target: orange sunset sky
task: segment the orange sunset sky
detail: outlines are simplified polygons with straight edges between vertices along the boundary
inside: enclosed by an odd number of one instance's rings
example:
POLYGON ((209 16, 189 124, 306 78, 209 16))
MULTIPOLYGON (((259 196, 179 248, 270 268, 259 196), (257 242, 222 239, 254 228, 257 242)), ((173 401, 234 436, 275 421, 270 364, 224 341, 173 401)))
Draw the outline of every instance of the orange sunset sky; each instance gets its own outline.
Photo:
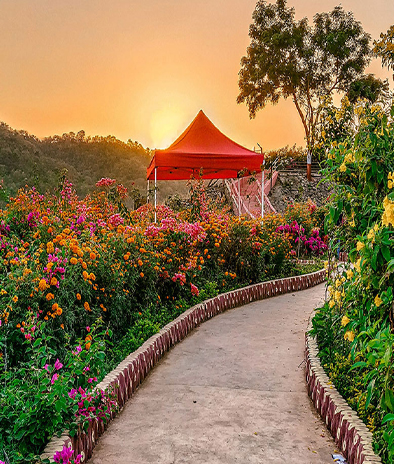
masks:
MULTIPOLYGON (((151 148, 165 148, 184 130, 200 109, 227 135, 250 149, 259 142, 265 150, 303 142, 302 126, 291 101, 282 101, 275 107, 270 106, 259 112, 255 120, 250 120, 246 106, 237 104, 239 63, 249 43, 248 30, 256 0, 0 0, 0 119, 17 129, 24 129, 40 137, 84 129, 88 135, 114 135, 122 140, 133 139, 151 148)), ((352 11, 375 40, 394 23, 394 0, 342 0, 343 9, 352 11)), ((307 15, 311 23, 315 12, 330 11, 339 1, 289 0, 287 5, 295 7, 297 19, 307 15)), ((368 71, 388 78, 393 89, 392 73, 382 69, 380 60, 374 60, 368 71)))

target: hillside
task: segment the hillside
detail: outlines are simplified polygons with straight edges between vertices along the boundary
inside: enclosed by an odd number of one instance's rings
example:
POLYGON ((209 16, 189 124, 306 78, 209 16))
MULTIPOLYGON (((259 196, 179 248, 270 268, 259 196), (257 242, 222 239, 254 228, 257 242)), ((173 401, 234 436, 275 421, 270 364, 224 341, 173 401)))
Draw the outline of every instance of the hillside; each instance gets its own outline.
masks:
POLYGON ((83 196, 94 189, 96 181, 103 177, 115 178, 130 189, 134 182, 136 187, 145 192, 146 186, 146 169, 150 161, 151 151, 137 142, 129 141, 125 143, 112 136, 103 137, 99 136, 86 137, 84 131, 49 137, 42 140, 24 131, 13 130, 6 123, 0 123, 0 179, 4 180, 5 186, 13 195, 21 185, 34 185, 42 192, 53 189, 64 171, 67 170, 67 177, 75 186, 79 195, 83 196))

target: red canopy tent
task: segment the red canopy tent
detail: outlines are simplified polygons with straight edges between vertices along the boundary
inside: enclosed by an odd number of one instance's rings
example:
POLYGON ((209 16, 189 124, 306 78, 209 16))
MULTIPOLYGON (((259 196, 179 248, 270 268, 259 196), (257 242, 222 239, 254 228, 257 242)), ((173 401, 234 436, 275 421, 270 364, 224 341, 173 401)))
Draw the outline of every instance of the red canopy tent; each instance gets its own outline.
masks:
MULTIPOLYGON (((218 179, 237 178, 241 170, 245 176, 255 172, 262 172, 262 166, 264 159, 264 155, 245 148, 230 139, 217 129, 215 125, 209 120, 201 109, 198 114, 188 127, 166 150, 156 150, 147 170, 147 180, 154 180, 156 185, 156 180, 187 180, 192 176, 199 177, 201 172, 203 179, 218 179)), ((155 208, 156 206, 156 186, 155 188, 155 208)))
POLYGON ((261 172, 261 168, 264 158, 263 154, 249 150, 234 142, 217 129, 213 123, 209 120, 201 109, 198 114, 186 130, 165 150, 156 150, 147 171, 147 180, 155 180, 155 168, 157 180, 179 180, 190 179, 191 175, 198 176, 202 169, 202 178, 207 179, 237 178, 239 171, 245 170, 245 175, 255 172, 261 172))

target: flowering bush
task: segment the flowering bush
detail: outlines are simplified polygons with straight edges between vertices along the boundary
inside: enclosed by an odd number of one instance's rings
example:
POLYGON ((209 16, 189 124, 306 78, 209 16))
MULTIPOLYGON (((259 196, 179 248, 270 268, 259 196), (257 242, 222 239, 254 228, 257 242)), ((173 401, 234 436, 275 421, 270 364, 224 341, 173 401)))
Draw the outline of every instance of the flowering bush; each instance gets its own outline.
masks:
POLYGON ((294 221, 290 224, 281 225, 277 228, 277 232, 281 232, 289 239, 293 246, 294 250, 297 250, 297 255, 300 256, 300 252, 303 255, 313 254, 316 255, 322 255, 327 249, 327 245, 320 236, 320 232, 318 228, 313 228, 309 237, 305 236, 305 229, 298 224, 297 221, 294 221))
POLYGON ((375 448, 386 462, 391 463, 394 458, 394 353, 394 315, 393 311, 394 259, 393 229, 394 223, 394 195, 393 191, 394 167, 394 108, 386 115, 367 107, 363 111, 357 136, 331 148, 327 163, 327 173, 337 180, 337 191, 330 206, 328 223, 333 228, 332 235, 346 245, 350 253, 351 262, 333 278, 329 291, 330 298, 314 319, 314 329, 317 334, 323 360, 329 366, 329 372, 343 372, 335 379, 344 385, 343 391, 350 403, 354 405, 374 435, 375 448), (337 365, 340 359, 349 359, 352 365, 345 369, 337 365), (352 376, 358 383, 357 392, 351 390, 348 383, 352 376))
POLYGON ((157 207, 157 222, 153 223, 154 211, 151 205, 145 205, 134 211, 127 211, 122 202, 125 191, 111 179, 102 179, 97 186, 99 190, 82 200, 78 198, 71 184, 66 180, 56 194, 41 195, 36 189, 22 189, 0 213, 0 382, 6 387, 0 391, 0 449, 8 449, 14 462, 28 462, 41 451, 52 434, 67 426, 72 432, 87 425, 94 416, 102 420, 116 406, 109 393, 94 393, 94 387, 115 364, 190 305, 223 291, 294 272, 289 238, 276 230, 283 219, 279 216, 266 216, 264 223, 235 217, 208 204, 197 182, 193 209, 176 213, 166 206, 157 207))

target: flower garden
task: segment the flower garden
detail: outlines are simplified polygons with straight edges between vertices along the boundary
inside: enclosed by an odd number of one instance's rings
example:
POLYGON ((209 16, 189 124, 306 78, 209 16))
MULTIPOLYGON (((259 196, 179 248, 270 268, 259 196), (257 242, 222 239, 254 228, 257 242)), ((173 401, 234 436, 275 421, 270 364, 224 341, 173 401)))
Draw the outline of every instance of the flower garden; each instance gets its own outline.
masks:
MULTIPOLYGON (((114 366, 151 336, 193 304, 231 289, 270 279, 309 271, 296 264, 295 256, 319 256, 326 251, 327 244, 320 236, 318 227, 323 213, 313 205, 292 204, 284 215, 267 216, 263 223, 235 217, 222 207, 214 207, 207 202, 201 181, 192 181, 191 190, 192 207, 177 214, 165 206, 158 207, 155 224, 153 207, 146 205, 129 212, 122 203, 128 191, 112 179, 100 179, 95 192, 83 199, 78 198, 71 184, 66 179, 55 193, 40 194, 35 188, 22 188, 0 213, 0 345, 0 457, 14 463, 35 462, 50 438, 66 428, 74 435, 78 429, 85 428, 94 417, 104 421, 116 407, 113 392, 96 391, 94 387, 114 366)), ((70 462, 66 451, 59 450, 55 457, 56 462, 70 462)))
MULTIPOLYGON (((313 203, 289 205, 284 214, 268 215, 261 221, 235 217, 225 206, 207 201, 202 181, 190 180, 191 208, 176 212, 165 206, 158 206, 156 223, 152 206, 145 205, 131 212, 123 204, 128 191, 113 179, 104 178, 97 182, 97 190, 81 200, 66 179, 55 192, 42 194, 34 188, 21 189, 15 198, 6 198, 5 187, 0 183, 0 193, 8 201, 0 213, 0 378, 0 458, 13 463, 38 462, 40 453, 52 436, 66 429, 72 434, 87 427, 94 417, 104 422, 117 407, 114 392, 96 390, 95 385, 122 360, 162 327, 194 304, 223 292, 258 282, 311 271, 311 267, 301 267, 295 258, 329 259, 329 282, 327 303, 315 313, 312 333, 317 336, 322 362, 332 382, 373 433, 375 450, 387 464, 393 462, 394 454, 394 310, 393 301, 394 249, 392 238, 394 223, 394 111, 359 103, 351 105, 345 98, 339 110, 328 104, 323 113, 324 128, 318 145, 328 153, 323 176, 335 186, 333 195, 325 206, 318 208, 313 203), (349 262, 332 269, 339 251, 348 252, 349 262), (348 124, 355 114, 358 119, 357 125, 348 124)), ((80 462, 80 457, 72 457, 66 448, 53 455, 58 463, 80 462)))

